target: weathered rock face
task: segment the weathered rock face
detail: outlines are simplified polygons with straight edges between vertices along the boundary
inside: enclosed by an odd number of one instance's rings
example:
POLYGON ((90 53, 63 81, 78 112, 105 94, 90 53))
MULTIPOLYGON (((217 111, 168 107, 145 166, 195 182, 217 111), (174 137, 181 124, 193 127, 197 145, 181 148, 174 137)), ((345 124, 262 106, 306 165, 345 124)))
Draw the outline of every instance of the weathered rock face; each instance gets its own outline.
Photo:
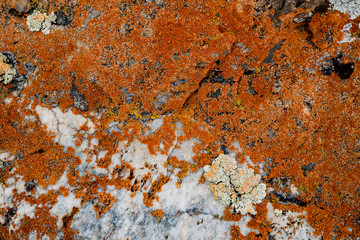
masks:
POLYGON ((13 0, 0 5, 0 123, 0 238, 47 239, 99 238, 119 239, 134 238, 153 239, 210 239, 233 238, 266 239, 277 234, 282 238, 354 238, 360 235, 360 212, 358 168, 360 146, 359 109, 360 20, 357 1, 299 1, 196 0, 55 1, 13 0), (208 175, 222 152, 238 160, 229 166, 251 165, 243 171, 252 179, 251 189, 266 183, 267 191, 261 187, 261 202, 245 196, 248 192, 238 172, 228 175, 223 167, 223 180, 212 184, 212 189, 227 206, 214 199, 208 175), (223 192, 236 193, 234 202, 229 194, 223 192))

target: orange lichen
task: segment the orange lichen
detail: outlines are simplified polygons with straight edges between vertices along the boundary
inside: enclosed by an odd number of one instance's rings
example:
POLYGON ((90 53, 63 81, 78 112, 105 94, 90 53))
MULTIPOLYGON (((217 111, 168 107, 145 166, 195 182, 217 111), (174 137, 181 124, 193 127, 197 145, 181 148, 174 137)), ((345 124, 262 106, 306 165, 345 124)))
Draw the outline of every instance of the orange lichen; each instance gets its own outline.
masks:
POLYGON ((145 206, 149 207, 153 206, 153 202, 156 198, 156 193, 161 191, 161 187, 168 182, 169 182, 170 178, 165 176, 161 175, 159 179, 153 182, 149 191, 145 193, 143 193, 143 202, 145 206))
POLYGON ((95 209, 97 215, 97 219, 98 219, 105 213, 115 204, 116 200, 111 194, 105 193, 98 193, 98 203, 94 205, 94 209, 95 209))
POLYGON ((160 222, 161 218, 163 217, 164 213, 162 209, 158 209, 151 212, 151 214, 152 216, 158 218, 158 222, 160 222))
POLYGON ((226 221, 238 221, 240 220, 242 215, 231 210, 233 209, 229 206, 227 207, 226 207, 224 211, 224 215, 223 219, 226 221))
POLYGON ((165 165, 168 166, 172 166, 172 171, 176 168, 178 168, 182 170, 175 175, 179 178, 179 182, 180 181, 185 177, 190 174, 191 166, 192 165, 188 162, 184 160, 178 160, 177 157, 173 156, 174 157, 169 157, 165 165))
MULTIPOLYGON (((97 207, 98 218, 114 204, 110 196, 101 195, 97 188, 113 185, 118 189, 124 188, 135 194, 141 187, 131 174, 134 170, 125 161, 115 168, 114 173, 108 178, 96 176, 88 172, 81 178, 76 168, 81 162, 71 147, 65 153, 62 146, 53 142, 53 138, 39 121, 29 122, 24 116, 34 115, 34 108, 39 104, 49 109, 54 106, 48 101, 50 93, 56 93, 56 102, 62 111, 71 107, 73 112, 89 118, 96 124, 97 130, 92 136, 100 141, 95 150, 89 151, 89 159, 101 151, 108 151, 107 155, 96 162, 98 168, 109 168, 112 156, 117 150, 117 142, 138 140, 147 145, 151 154, 168 154, 177 136, 175 123, 181 121, 183 134, 177 141, 185 141, 196 137, 200 142, 193 147, 193 165, 170 157, 167 164, 180 169, 179 179, 209 164, 220 152, 221 144, 229 146, 237 141, 243 150, 242 155, 248 155, 254 163, 266 162, 271 168, 264 180, 286 177, 300 189, 299 199, 308 204, 295 211, 306 211, 306 220, 325 240, 335 233, 337 238, 353 238, 359 234, 359 181, 358 154, 359 118, 359 54, 358 19, 354 20, 351 32, 355 40, 349 43, 338 43, 343 37, 342 27, 351 21, 345 15, 334 11, 316 12, 307 22, 293 23, 294 16, 310 10, 302 9, 280 16, 276 25, 273 16, 275 9, 262 5, 264 1, 198 1, 172 0, 164 1, 164 8, 152 3, 137 4, 132 1, 124 1, 131 4, 131 11, 119 5, 118 1, 97 1, 83 0, 71 7, 76 15, 70 26, 55 27, 48 36, 30 33, 23 18, 14 16, 4 9, 0 17, 0 27, 7 33, 0 35, 0 51, 12 51, 18 58, 19 72, 26 75, 25 62, 35 64, 37 68, 18 99, 11 94, 12 84, 1 86, 0 121, 0 148, 15 154, 22 153, 24 158, 12 162, 13 172, 6 168, 1 175, 2 182, 18 174, 27 182, 33 180, 43 188, 56 183, 66 171, 69 185, 75 188, 74 193, 83 203, 91 199, 102 199, 97 207), (341 79, 336 72, 323 76, 321 69, 324 60, 331 61, 340 50, 343 54, 342 63, 355 63, 354 73, 347 80, 341 79), (67 95, 72 83, 76 85, 88 102, 90 111, 84 113, 73 107, 73 100, 67 95), (144 136, 144 123, 162 116, 164 124, 151 135, 144 136), (105 133, 111 121, 119 121, 120 132, 105 133), (304 176, 301 166, 316 162, 315 168, 304 176), (98 10, 101 14, 95 18, 90 17, 89 9, 98 10), (130 31, 123 31, 120 26, 132 23, 130 31), (156 9, 156 18, 143 17, 156 9), (224 79, 222 83, 213 81, 211 77, 224 79), (168 101, 158 101, 162 97, 168 101), (147 29, 143 34, 143 25, 147 29), (12 97, 11 103, 5 104, 12 97), (350 226, 354 231, 348 232, 350 226)), ((49 215, 49 208, 36 209, 36 220, 24 218, 19 229, 9 234, 9 227, 1 226, 0 231, 2 238, 9 239, 19 235, 26 239, 33 229, 52 238, 56 235, 56 218, 49 215)), ((50 191, 37 199, 32 196, 26 197, 26 201, 39 204, 55 204, 58 194, 68 194, 69 190, 62 188, 58 191, 50 191)), ((270 229, 264 224, 266 211, 264 203, 257 207, 258 216, 249 223, 264 237, 270 229)), ((160 189, 169 179, 163 176, 144 195, 144 204, 150 207, 160 189)), ((32 6, 52 12, 63 6, 70 8, 68 1, 60 0, 57 4, 32 1, 32 6)), ((76 209, 72 214, 64 219, 64 231, 67 238, 73 238, 75 233, 68 227, 76 209)), ((224 213, 224 220, 238 221, 241 217, 227 208, 224 213)), ((232 238, 241 237, 238 227, 231 227, 232 238)), ((14 193, 15 204, 26 196, 14 193)), ((76 147, 82 143, 84 136, 77 134, 76 147)), ((151 178, 150 174, 144 177, 145 182, 151 178)), ((271 201, 281 203, 270 195, 271 201)), ((285 209, 296 208, 286 204, 285 209)), ((247 238, 256 238, 252 232, 247 238)))
POLYGON ((241 234, 239 226, 234 226, 233 224, 230 228, 230 235, 232 240, 239 240, 244 239, 244 236, 241 234))

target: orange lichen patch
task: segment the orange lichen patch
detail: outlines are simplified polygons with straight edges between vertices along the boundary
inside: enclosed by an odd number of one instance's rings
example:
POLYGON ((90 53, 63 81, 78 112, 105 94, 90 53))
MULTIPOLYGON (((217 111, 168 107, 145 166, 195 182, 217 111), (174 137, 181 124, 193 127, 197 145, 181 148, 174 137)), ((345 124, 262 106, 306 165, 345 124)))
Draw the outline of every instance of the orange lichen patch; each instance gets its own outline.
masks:
POLYGON ((228 221, 239 221, 241 219, 242 215, 238 213, 237 214, 234 210, 233 212, 233 209, 229 206, 225 208, 224 213, 223 220, 228 221))
MULTIPOLYGON (((260 237, 259 239, 267 239, 267 236, 268 234, 271 230, 270 224, 267 221, 267 201, 265 201, 260 204, 256 205, 256 209, 257 213, 251 220, 247 225, 249 228, 258 229, 261 233, 261 237, 259 236, 258 235, 255 237, 260 237)), ((250 234, 249 236, 249 239, 254 239, 256 238, 252 238, 250 234)))
POLYGON ((312 38, 312 41, 320 51, 328 51, 334 46, 329 39, 329 33, 332 32, 332 41, 336 42, 341 41, 343 37, 343 33, 341 31, 343 27, 348 21, 343 15, 339 14, 333 14, 329 17, 325 15, 316 14, 313 18, 309 25, 309 30, 315 33, 312 38))
MULTIPOLYGON (((40 211, 34 212, 37 217, 36 221, 32 218, 25 216, 23 220, 22 219, 23 223, 16 232, 19 232, 19 237, 28 237, 28 233, 32 232, 35 228, 40 230, 38 231, 44 234, 45 234, 51 238, 55 238, 57 234, 56 233, 56 225, 57 219, 42 212, 45 211, 47 212, 51 209, 45 208, 44 208, 40 211)), ((14 232, 11 232, 10 236, 13 236, 14 232)))
POLYGON ((95 209, 97 215, 97 219, 98 219, 105 213, 115 204, 116 200, 111 194, 105 193, 98 193, 98 200, 97 204, 94 205, 94 209, 95 209))
POLYGON ((240 240, 246 238, 241 234, 239 226, 234 226, 233 224, 230 228, 230 235, 232 240, 240 240))
POLYGON ((64 233, 64 239, 68 238, 72 238, 70 237, 73 236, 78 232, 76 231, 75 231, 70 227, 71 225, 72 219, 73 221, 73 216, 78 213, 79 209, 75 207, 74 207, 71 212, 70 215, 64 216, 62 220, 63 221, 63 225, 62 230, 64 233))
POLYGON ((153 206, 153 202, 155 198, 156 200, 156 193, 161 191, 161 187, 168 182, 169 182, 170 178, 165 176, 161 175, 159 179, 153 182, 150 189, 147 193, 143 193, 143 202, 145 206, 149 207, 153 206))
POLYGON ((162 209, 158 209, 151 212, 151 214, 152 216, 158 218, 158 222, 160 222, 161 218, 163 217, 164 213, 162 209))
POLYGON ((170 156, 165 164, 167 166, 172 166, 172 170, 173 172, 175 168, 178 168, 182 170, 175 175, 179 178, 179 182, 188 175, 190 174, 191 166, 192 165, 188 162, 184 160, 178 160, 177 157, 173 156, 171 158, 170 156))
POLYGON ((202 175, 199 180, 199 182, 198 180, 199 184, 204 184, 206 182, 206 178, 202 175))
POLYGON ((139 139, 142 143, 147 144, 150 153, 154 155, 158 152, 158 153, 162 154, 166 154, 173 145, 176 138, 175 129, 175 127, 170 116, 165 116, 163 120, 163 125, 152 134, 139 139), (160 149, 160 143, 163 147, 163 149, 160 149))

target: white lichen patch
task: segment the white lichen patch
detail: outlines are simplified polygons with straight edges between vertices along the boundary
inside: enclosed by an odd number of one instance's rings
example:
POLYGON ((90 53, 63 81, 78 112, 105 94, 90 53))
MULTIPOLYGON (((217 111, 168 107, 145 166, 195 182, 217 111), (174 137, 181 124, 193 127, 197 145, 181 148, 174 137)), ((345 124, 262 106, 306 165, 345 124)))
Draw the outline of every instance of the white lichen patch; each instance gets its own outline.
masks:
POLYGON ((7 63, 7 57, 1 53, 0 54, 0 82, 4 82, 2 83, 7 84, 9 83, 15 78, 16 74, 17 73, 15 68, 12 68, 10 64, 7 63))
POLYGON ((245 166, 239 167, 235 161, 236 160, 227 155, 221 154, 213 161, 212 166, 208 165, 204 167, 205 177, 211 184, 211 189, 215 198, 225 205, 230 205, 235 208, 235 211, 244 215, 248 213, 255 215, 256 213, 254 204, 259 204, 266 197, 266 186, 264 183, 260 183, 261 178, 260 175, 255 175, 254 170, 245 166))
POLYGON ((350 18, 350 19, 354 19, 360 16, 360 0, 330 0, 330 2, 333 6, 333 9, 344 13, 348 13, 350 18))
POLYGON ((54 12, 49 15, 45 14, 47 13, 42 13, 39 11, 34 11, 33 14, 32 14, 27 17, 27 21, 26 23, 30 31, 34 32, 35 31, 41 31, 46 35, 50 33, 50 29, 53 22, 54 23, 56 19, 56 16, 54 12))

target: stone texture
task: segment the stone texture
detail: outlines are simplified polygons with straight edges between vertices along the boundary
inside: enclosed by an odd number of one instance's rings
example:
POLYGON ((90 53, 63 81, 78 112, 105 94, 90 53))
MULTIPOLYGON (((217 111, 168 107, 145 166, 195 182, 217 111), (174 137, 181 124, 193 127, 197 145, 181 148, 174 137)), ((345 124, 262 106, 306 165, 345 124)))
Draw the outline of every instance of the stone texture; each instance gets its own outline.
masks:
MULTIPOLYGON (((0 153, 3 158, 0 177, 0 239, 52 239, 135 238, 137 233, 144 239, 213 239, 270 239, 278 233, 285 238, 314 239, 354 239, 360 235, 359 166, 359 77, 360 33, 356 1, 328 1, 202 0, 48 1, 30 1, 30 9, 17 7, 18 1, 12 0, 0 5, 0 51, 6 58, 1 67, 17 69, 11 82, 0 81, 0 153), (220 153, 229 154, 238 165, 245 164, 267 185, 266 197, 255 205, 256 215, 236 213, 236 209, 246 207, 248 197, 232 206, 223 205, 212 197, 211 185, 204 175, 204 166, 210 166, 220 153), (51 29, 49 34, 29 31, 26 20, 36 13, 44 18, 54 13, 50 26, 39 21, 40 28, 51 29), (270 206, 283 212, 276 216, 270 206)), ((219 182, 212 187, 220 193, 230 191, 226 184, 219 182)), ((231 179, 246 196, 246 189, 235 178, 231 179)))

